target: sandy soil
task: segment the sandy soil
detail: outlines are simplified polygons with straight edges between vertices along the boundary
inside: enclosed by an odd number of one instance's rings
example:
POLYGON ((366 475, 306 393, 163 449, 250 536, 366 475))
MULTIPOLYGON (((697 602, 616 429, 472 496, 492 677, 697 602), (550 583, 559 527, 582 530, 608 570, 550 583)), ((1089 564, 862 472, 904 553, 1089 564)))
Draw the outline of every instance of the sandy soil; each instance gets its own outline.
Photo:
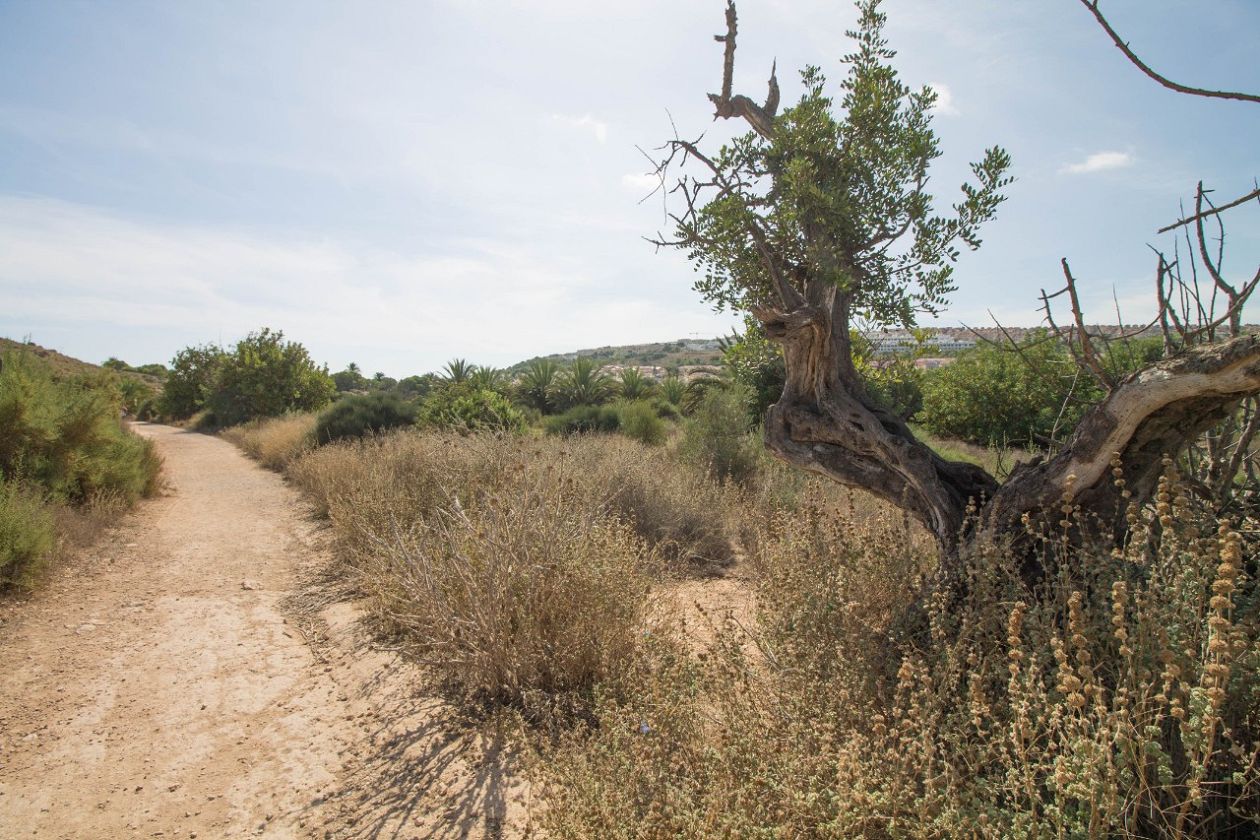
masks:
POLYGON ((328 601, 312 613, 320 591, 310 582, 328 561, 318 526, 307 519, 297 494, 221 440, 154 424, 136 428, 155 440, 166 462, 167 492, 140 507, 79 560, 63 569, 31 601, 0 606, 0 837, 110 838, 243 836, 352 838, 517 837, 527 832, 528 788, 514 777, 498 740, 460 723, 442 700, 426 694, 422 673, 369 643, 353 603, 328 601))

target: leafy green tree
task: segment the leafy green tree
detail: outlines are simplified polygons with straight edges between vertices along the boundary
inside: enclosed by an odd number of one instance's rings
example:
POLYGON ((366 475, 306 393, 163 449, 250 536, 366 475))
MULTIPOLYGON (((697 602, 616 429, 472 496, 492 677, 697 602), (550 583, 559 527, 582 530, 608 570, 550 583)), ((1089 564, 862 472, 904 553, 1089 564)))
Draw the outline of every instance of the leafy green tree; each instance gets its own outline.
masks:
POLYGON ((543 414, 549 414, 556 410, 552 395, 560 367, 553 359, 534 359, 527 363, 518 381, 516 391, 517 400, 522 404, 543 414))
POLYGON ((552 397, 558 407, 565 409, 578 405, 601 405, 610 399, 615 389, 613 380, 596 361, 586 357, 577 357, 569 367, 558 374, 554 385, 552 397))
POLYGON ((426 373, 428 374, 408 376, 399 381, 395 390, 403 399, 413 399, 426 397, 440 380, 436 374, 426 373))
POLYGON ((857 323, 914 325, 917 315, 938 313, 954 289, 953 272, 962 247, 979 247, 979 227, 994 216, 1008 183, 1009 156, 997 146, 986 151, 949 211, 941 213, 928 189, 930 164, 941 155, 930 117, 937 96, 931 88, 912 89, 901 81, 891 62, 879 0, 861 0, 853 51, 843 59, 848 68, 835 100, 821 69, 808 66, 801 74, 803 93, 796 104, 779 113, 780 90, 774 75, 764 105, 732 91, 737 27, 734 4, 728 5, 722 92, 709 95, 718 118, 742 118, 751 129, 714 154, 685 139, 671 140, 661 169, 685 163, 700 169, 699 175, 683 174, 680 191, 688 198, 672 239, 659 243, 684 248, 698 269, 696 288, 709 302, 752 314, 784 353, 785 389, 766 416, 765 442, 776 455, 804 468, 871 491, 908 509, 935 533, 945 553, 952 553, 963 524, 967 498, 994 490, 996 482, 980 470, 963 465, 943 465, 896 416, 870 398, 854 362, 849 330, 857 323))
POLYGON ((345 369, 331 375, 338 392, 359 391, 368 389, 368 380, 363 376, 359 367, 356 363, 350 362, 345 369))
POLYGON ((208 344, 188 347, 178 352, 172 361, 159 403, 159 408, 164 416, 178 420, 187 418, 203 409, 215 385, 219 369, 226 355, 221 348, 208 344))
POLYGON ((315 411, 327 405, 335 393, 335 385, 326 368, 317 367, 302 344, 283 341, 283 332, 265 328, 239 341, 232 352, 223 357, 207 407, 213 412, 217 425, 232 426, 254 418, 276 416, 291 411, 315 411))

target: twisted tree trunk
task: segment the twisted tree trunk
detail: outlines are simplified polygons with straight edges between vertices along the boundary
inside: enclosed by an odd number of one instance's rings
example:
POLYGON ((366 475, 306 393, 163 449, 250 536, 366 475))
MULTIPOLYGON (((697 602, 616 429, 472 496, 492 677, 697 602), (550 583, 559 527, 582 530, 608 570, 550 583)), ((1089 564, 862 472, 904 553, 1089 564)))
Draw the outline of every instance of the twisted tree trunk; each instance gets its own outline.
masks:
POLYGON ((788 376, 782 397, 767 413, 764 432, 767 446, 781 460, 847 485, 862 488, 908 511, 935 537, 945 566, 957 558, 961 542, 983 535, 1019 541, 1026 534, 1022 517, 1056 509, 1065 498, 1122 537, 1125 527, 1125 505, 1110 470, 1118 458, 1128 489, 1138 501, 1153 495, 1164 454, 1181 450, 1231 411, 1242 398, 1260 392, 1260 336, 1242 336, 1220 345, 1196 349, 1153 365, 1121 382, 1104 401, 1086 413, 1069 442, 1053 458, 1018 465, 1003 485, 978 466, 944 460, 916 438, 898 417, 876 405, 868 396, 852 365, 844 298, 833 289, 790 312, 757 311, 770 337, 783 345, 788 376))

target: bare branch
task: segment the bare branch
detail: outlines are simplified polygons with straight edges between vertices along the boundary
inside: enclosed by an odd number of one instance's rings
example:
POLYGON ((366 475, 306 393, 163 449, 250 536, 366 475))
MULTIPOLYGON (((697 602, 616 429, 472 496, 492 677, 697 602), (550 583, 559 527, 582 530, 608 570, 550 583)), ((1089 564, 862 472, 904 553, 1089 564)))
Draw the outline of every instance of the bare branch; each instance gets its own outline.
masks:
POLYGON ((726 119, 737 117, 744 118, 756 132, 766 139, 771 139, 773 131, 773 118, 777 110, 780 95, 776 74, 777 63, 773 66, 768 85, 768 92, 765 107, 758 105, 746 96, 733 94, 733 76, 737 29, 737 18, 734 0, 728 0, 726 12, 727 34, 714 36, 716 41, 725 45, 724 56, 722 94, 709 94, 709 99, 715 104, 715 117, 726 119))
POLYGON ((1176 92, 1205 97, 1227 99, 1260 103, 1260 95, 1240 92, 1218 91, 1184 85, 1173 81, 1158 73, 1139 58, 1113 28, 1099 9, 1099 0, 1081 0, 1082 4, 1091 12, 1100 25, 1108 34, 1117 48, 1124 54, 1126 58, 1146 75, 1161 85, 1176 92))
MULTIPOLYGON (((1082 353, 1086 367, 1090 370, 1103 386, 1109 390, 1114 386, 1114 382, 1099 361, 1090 336, 1085 327, 1076 287, 1076 280, 1072 275, 1066 258, 1061 258, 1061 265, 1067 283, 1066 287, 1076 328, 1080 335, 1080 341, 1082 353)), ((1046 305, 1047 313, 1049 313, 1049 303, 1047 299, 1046 305)))
POLYGON ((1199 219, 1218 214, 1224 211, 1243 204, 1254 199, 1260 200, 1260 187, 1238 199, 1229 203, 1187 217, 1159 229, 1156 233, 1164 233, 1194 222, 1199 219))

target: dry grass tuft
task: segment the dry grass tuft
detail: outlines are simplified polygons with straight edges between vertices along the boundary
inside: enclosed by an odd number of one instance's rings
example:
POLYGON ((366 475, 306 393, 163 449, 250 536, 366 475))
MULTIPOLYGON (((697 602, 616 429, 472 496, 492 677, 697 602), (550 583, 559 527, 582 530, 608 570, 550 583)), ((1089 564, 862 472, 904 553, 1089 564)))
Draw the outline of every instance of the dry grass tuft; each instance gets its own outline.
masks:
POLYGON ((666 566, 687 574, 729 562, 733 551, 730 528, 733 494, 660 450, 621 438, 528 439, 488 435, 457 436, 410 431, 321 447, 292 463, 288 473, 330 520, 359 588, 369 595, 377 613, 413 655, 433 665, 460 694, 538 711, 573 702, 585 705, 595 684, 615 679, 638 647, 651 580, 666 566))
POLYGON ((220 433, 224 438, 235 444, 268 469, 282 471, 314 446, 314 432, 318 415, 313 413, 297 413, 274 418, 261 419, 227 429, 220 433))

